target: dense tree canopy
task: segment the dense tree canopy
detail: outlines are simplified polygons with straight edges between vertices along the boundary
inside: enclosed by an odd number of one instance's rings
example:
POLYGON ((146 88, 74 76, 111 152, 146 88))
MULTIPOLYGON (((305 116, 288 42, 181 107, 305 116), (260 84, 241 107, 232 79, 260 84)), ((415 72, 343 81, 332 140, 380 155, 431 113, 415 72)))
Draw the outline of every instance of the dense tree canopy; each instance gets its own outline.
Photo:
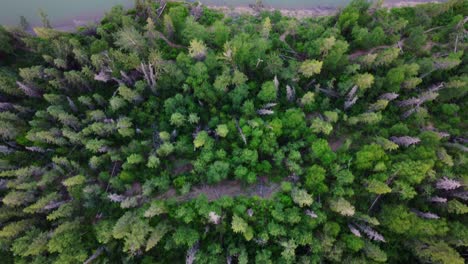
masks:
POLYGON ((463 264, 468 244, 467 168, 467 94, 468 90, 467 21, 468 6, 466 0, 389 9, 360 0, 355 0, 335 15, 300 19, 283 16, 278 12, 263 11, 258 4, 255 15, 230 16, 197 4, 139 0, 133 9, 112 8, 98 24, 85 26, 72 33, 55 31, 46 23, 31 34, 20 28, 0 28, 0 254, 2 263, 401 263, 463 264))

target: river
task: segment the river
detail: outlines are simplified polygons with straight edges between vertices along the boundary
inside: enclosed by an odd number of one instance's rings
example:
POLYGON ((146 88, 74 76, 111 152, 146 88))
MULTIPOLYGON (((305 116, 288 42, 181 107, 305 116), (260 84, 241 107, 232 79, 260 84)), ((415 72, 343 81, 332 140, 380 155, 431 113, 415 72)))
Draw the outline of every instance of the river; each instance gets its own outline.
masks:
MULTIPOLYGON (((18 25, 20 20, 20 16, 24 16, 33 25, 40 25, 41 21, 38 15, 40 8, 46 13, 53 26, 60 26, 69 25, 75 20, 89 20, 98 17, 115 5, 120 4, 126 7, 132 7, 134 0, 0 0, 0 24, 9 25, 18 25)), ((344 6, 350 0, 266 0, 262 2, 267 6, 277 8, 300 9, 314 8, 319 6, 332 7, 344 6)), ((240 6, 246 6, 255 2, 255 0, 202 0, 201 2, 207 5, 240 6)))
MULTIPOLYGON (((0 24, 5 25, 19 25, 20 20, 20 16, 24 16, 32 26, 41 25, 41 20, 39 14, 40 9, 45 12, 54 27, 64 27, 70 29, 74 21, 86 21, 95 20, 100 17, 113 6, 118 5, 122 5, 128 8, 133 6, 135 0, 0 0, 0 24)), ((343 7, 352 0, 263 0, 264 6, 280 9, 291 9, 295 10, 316 9, 319 7, 332 8, 343 7)), ((201 0, 201 2, 207 5, 211 5, 232 7, 247 6, 256 2, 254 0, 201 0)), ((443 2, 448 0, 385 0, 383 5, 390 6, 413 5, 419 3, 435 1, 438 2, 443 2)))

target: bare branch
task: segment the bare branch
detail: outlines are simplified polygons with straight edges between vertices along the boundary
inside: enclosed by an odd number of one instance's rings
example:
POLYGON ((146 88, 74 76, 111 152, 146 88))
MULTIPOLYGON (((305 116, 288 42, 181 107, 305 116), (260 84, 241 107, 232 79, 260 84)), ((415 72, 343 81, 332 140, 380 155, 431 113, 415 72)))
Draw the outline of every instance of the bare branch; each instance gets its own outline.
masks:
POLYGON ((105 248, 105 247, 101 246, 103 247, 99 247, 91 257, 87 259, 87 260, 82 263, 84 264, 89 264, 91 263, 96 259, 104 252, 105 248))
POLYGON ((462 186, 460 182, 456 180, 450 179, 446 177, 443 177, 443 178, 438 181, 437 180, 436 187, 438 189, 449 190, 453 190, 458 188, 462 186))
POLYGON ((236 126, 240 135, 241 135, 241 137, 245 145, 247 145, 247 141, 245 135, 244 135, 242 130, 239 125, 239 121, 237 119, 236 121, 236 126))

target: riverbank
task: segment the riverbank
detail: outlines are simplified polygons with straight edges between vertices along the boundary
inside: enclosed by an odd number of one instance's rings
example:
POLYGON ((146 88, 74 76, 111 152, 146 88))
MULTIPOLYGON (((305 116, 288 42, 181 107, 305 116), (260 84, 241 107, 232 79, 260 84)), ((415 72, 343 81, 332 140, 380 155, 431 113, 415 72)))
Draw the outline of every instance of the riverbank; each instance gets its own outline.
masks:
MULTIPOLYGON (((299 9, 285 9, 283 8, 279 9, 271 7, 266 7, 261 10, 272 11, 279 10, 283 16, 287 16, 291 17, 302 18, 313 17, 328 16, 336 14, 341 8, 339 7, 335 7, 320 6, 316 7, 299 9)), ((230 16, 236 16, 244 14, 248 14, 253 15, 257 12, 252 8, 248 6, 238 6, 234 7, 228 6, 224 6, 208 5, 209 8, 220 11, 230 16)), ((382 7, 389 8, 408 7, 415 6, 420 4, 435 3, 441 3, 444 1, 424 0, 405 1, 397 0, 388 0, 383 3, 382 7)))
MULTIPOLYGON (((328 16, 336 14, 343 7, 333 7, 321 6, 297 9, 277 8, 266 6, 261 10, 272 11, 279 10, 283 16, 295 17, 300 19, 302 18, 328 16)), ((105 14, 84 14, 84 15, 72 18, 70 20, 53 23, 53 26, 56 30, 69 32, 74 31, 77 27, 99 22, 105 14)), ((255 15, 256 11, 252 7, 246 6, 237 6, 215 5, 205 5, 209 8, 223 12, 228 16, 237 16, 245 14, 255 15)), ((388 8, 412 6, 429 3, 440 3, 444 1, 424 0, 414 0, 410 1, 392 0, 386 0, 382 6, 388 8)))

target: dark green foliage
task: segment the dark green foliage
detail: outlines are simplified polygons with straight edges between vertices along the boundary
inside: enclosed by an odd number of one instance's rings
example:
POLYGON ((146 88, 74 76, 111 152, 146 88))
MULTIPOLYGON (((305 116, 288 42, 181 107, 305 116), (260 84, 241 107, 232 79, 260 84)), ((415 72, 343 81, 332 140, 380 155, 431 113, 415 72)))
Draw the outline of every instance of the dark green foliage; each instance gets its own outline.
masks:
POLYGON ((13 41, 9 33, 5 30, 3 26, 0 26, 0 54, 7 54, 12 53, 13 49, 13 45, 12 41, 13 41))

